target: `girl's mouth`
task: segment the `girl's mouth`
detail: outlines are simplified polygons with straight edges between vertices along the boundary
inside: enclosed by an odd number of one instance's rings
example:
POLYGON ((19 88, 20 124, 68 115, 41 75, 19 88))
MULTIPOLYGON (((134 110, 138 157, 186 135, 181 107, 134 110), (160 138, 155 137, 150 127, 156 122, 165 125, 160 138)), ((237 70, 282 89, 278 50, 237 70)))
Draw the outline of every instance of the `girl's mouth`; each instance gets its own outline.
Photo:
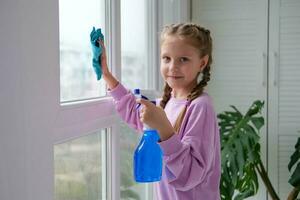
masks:
POLYGON ((179 79, 184 77, 182 76, 168 76, 168 78, 175 79, 179 79))

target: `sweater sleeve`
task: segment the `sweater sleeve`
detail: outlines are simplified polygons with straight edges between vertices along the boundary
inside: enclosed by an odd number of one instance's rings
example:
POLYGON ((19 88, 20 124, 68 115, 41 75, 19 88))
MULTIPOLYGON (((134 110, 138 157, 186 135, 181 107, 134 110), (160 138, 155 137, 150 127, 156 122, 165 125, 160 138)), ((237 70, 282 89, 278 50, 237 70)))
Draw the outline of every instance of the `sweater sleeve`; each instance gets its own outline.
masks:
POLYGON ((213 170, 219 170, 218 166, 214 166, 215 154, 218 155, 219 148, 217 140, 219 139, 219 132, 215 114, 211 105, 206 102, 197 102, 199 103, 192 106, 187 112, 181 130, 181 134, 175 134, 167 140, 160 143, 160 145, 163 151, 165 164, 165 171, 169 184, 173 185, 176 190, 185 191, 189 190, 208 179, 212 173, 213 170), (183 135, 182 139, 179 135, 183 135))
POLYGON ((120 83, 114 88, 115 89, 109 91, 109 94, 113 97, 116 109, 122 119, 131 127, 139 131, 143 130, 143 125, 139 117, 139 110, 137 109, 137 105, 135 96, 120 83))

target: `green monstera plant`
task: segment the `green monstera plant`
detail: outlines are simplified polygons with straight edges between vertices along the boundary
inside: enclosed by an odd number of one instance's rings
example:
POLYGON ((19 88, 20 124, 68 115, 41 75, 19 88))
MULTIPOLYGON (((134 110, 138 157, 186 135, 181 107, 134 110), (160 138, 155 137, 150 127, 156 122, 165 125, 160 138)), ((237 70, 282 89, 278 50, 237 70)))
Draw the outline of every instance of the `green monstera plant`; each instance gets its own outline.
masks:
MULTIPOLYGON (((258 175, 260 176, 268 192, 273 200, 279 200, 279 197, 273 187, 261 159, 260 152, 259 133, 264 124, 264 119, 261 114, 261 111, 264 105, 264 102, 257 100, 249 108, 244 116, 235 106, 231 106, 232 111, 226 111, 218 115, 221 137, 222 172, 220 185, 221 197, 222 200, 240 200, 245 199, 256 194, 258 190, 258 175)), ((289 171, 296 165, 290 178, 289 183, 294 187, 288 196, 287 200, 295 200, 300 192, 300 136, 295 146, 295 151, 292 155, 288 167, 289 171)))
POLYGON ((289 162, 288 167, 289 171, 291 171, 292 167, 296 165, 296 166, 289 180, 289 183, 294 187, 292 191, 290 193, 288 197, 288 200, 292 200, 296 199, 300 191, 300 136, 295 146, 295 151, 292 155, 289 162))
POLYGON ((220 188, 222 200, 227 200, 231 199, 238 200, 247 198, 256 194, 258 189, 258 183, 257 172, 258 172, 273 199, 279 199, 269 179, 261 159, 260 154, 259 132, 264 124, 264 119, 261 115, 261 111, 265 102, 255 101, 244 115, 234 106, 230 106, 234 111, 226 111, 218 115, 221 137, 222 172, 220 188))

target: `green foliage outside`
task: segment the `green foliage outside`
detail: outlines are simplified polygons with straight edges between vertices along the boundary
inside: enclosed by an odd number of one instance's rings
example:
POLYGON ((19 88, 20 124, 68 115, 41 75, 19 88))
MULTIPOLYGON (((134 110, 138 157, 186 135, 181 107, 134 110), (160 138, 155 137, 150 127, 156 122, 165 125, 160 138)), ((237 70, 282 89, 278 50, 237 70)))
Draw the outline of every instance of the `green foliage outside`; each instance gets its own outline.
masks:
MULTIPOLYGON (((55 171, 55 200, 98 200, 103 199, 102 194, 102 162, 101 158, 102 154, 101 147, 101 134, 105 134, 104 132, 102 133, 98 133, 92 134, 57 145, 56 144, 54 149, 55 171)), ((122 123, 121 133, 120 160, 121 177, 120 192, 121 200, 141 200, 144 192, 144 185, 139 185, 134 181, 133 176, 132 164, 133 160, 133 155, 135 148, 139 141, 140 135, 127 126, 126 124, 122 123)))
POLYGON ((121 192, 120 197, 121 195, 121 200, 141 200, 143 199, 141 194, 140 194, 144 188, 141 188, 141 189, 137 187, 138 184, 134 181, 133 176, 133 159, 134 151, 140 139, 140 134, 135 131, 124 123, 122 123, 121 127, 120 142, 121 145, 120 150, 120 156, 121 178, 121 192))
POLYGON ((83 137, 64 143, 56 145, 54 149, 55 169, 55 200, 94 200, 101 199, 102 189, 102 183, 101 142, 100 133, 96 133, 83 137))

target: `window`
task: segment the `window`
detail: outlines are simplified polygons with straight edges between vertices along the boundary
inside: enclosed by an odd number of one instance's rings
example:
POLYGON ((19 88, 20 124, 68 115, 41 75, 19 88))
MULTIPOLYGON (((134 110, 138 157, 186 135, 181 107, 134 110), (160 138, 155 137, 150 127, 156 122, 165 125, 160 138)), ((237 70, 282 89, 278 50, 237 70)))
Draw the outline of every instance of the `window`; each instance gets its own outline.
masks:
POLYGON ((115 127, 116 120, 114 119, 113 106, 110 99, 106 98, 102 98, 98 101, 82 101, 106 96, 106 87, 103 80, 97 81, 92 65, 92 54, 90 42, 90 33, 93 27, 101 29, 107 43, 109 39, 107 22, 112 12, 107 4, 109 0, 88 0, 83 1, 59 0, 59 19, 60 75, 60 100, 61 104, 54 133, 54 184, 54 200, 81 199, 92 200, 96 199, 101 200, 112 199, 112 187, 110 182, 112 182, 110 166, 111 161, 109 133, 113 130, 105 127, 115 127))
MULTIPOLYGON (((154 3, 150 3, 145 0, 108 1, 100 0, 92 0, 77 2, 66 0, 60 0, 59 4, 60 10, 60 88, 61 102, 69 102, 106 96, 106 89, 103 80, 97 82, 91 63, 92 58, 89 35, 93 26, 103 28, 103 33, 107 33, 106 38, 108 54, 116 64, 121 60, 121 65, 112 67, 114 72, 121 74, 122 83, 129 89, 138 88, 145 90, 154 88, 153 78, 155 69, 152 52, 155 41, 152 37, 157 32, 152 28, 153 24, 147 22, 151 21, 154 3), (121 16, 121 21, 117 19, 108 19, 112 11, 107 9, 116 9, 120 2, 121 16), (115 37, 110 40, 107 38, 121 32, 121 44, 111 43, 115 37), (115 49, 121 49, 122 58, 116 56, 115 49), (113 27, 121 25, 121 31, 113 31, 113 27)), ((87 160, 87 154, 72 151, 80 146, 87 151, 91 139, 86 137, 96 138, 92 135, 81 137, 86 131, 94 128, 98 122, 103 123, 97 117, 103 118, 105 122, 103 125, 112 124, 113 127, 119 126, 121 141, 115 145, 120 145, 120 159, 119 171, 113 173, 120 177, 120 187, 112 188, 124 200, 130 197, 134 199, 151 199, 151 188, 146 184, 138 184, 134 181, 133 172, 133 154, 141 136, 125 124, 113 119, 112 106, 108 101, 111 99, 104 99, 105 103, 101 105, 94 101, 90 106, 83 101, 78 104, 73 104, 69 107, 63 109, 59 130, 57 144, 55 148, 55 199, 60 200, 69 198, 90 199, 88 198, 105 199, 103 192, 110 191, 110 188, 105 188, 103 163, 94 159, 94 163, 87 160), (99 173, 94 175, 90 183, 85 181, 84 177, 92 176, 83 170, 90 168, 92 164, 99 173), (73 178, 72 173, 81 174, 81 180, 70 180, 73 178), (68 140, 75 134, 80 139, 68 140), (80 131, 72 132, 76 127, 80 127, 80 131), (64 177, 72 177, 68 181, 64 177), (93 182, 96 185, 88 185, 93 182), (109 115, 105 115, 106 110, 109 115), (59 141, 69 141, 64 143, 59 141), (86 196, 88 194, 93 196, 86 196)), ((94 152, 93 156, 104 158, 103 152, 94 152)), ((102 131, 94 135, 104 135, 102 131)), ((105 143, 102 139, 97 145, 105 143)), ((107 157, 107 163, 113 158, 107 157)), ((116 180, 106 180, 110 182, 116 180)), ((115 198, 113 193, 111 198, 115 198)))
POLYGON ((128 0, 124 1, 121 1, 121 39, 122 47, 121 51, 122 57, 122 83, 128 88, 133 88, 148 89, 149 87, 149 71, 155 66, 150 66, 148 61, 150 56, 149 53, 148 42, 149 40, 147 31, 149 24, 147 23, 148 17, 147 15, 149 8, 146 0, 128 0))
MULTIPOLYGON (((121 1, 121 44, 122 66, 121 70, 122 84, 129 89, 139 88, 144 90, 155 89, 154 78, 154 74, 156 71, 156 67, 153 63, 155 58, 154 54, 156 37, 152 38, 152 34, 156 36, 156 30, 154 30, 152 25, 153 17, 152 13, 154 9, 155 1, 139 0, 128 0, 124 1, 121 1)), ((133 159, 134 151, 137 146, 142 135, 131 128, 129 128, 127 124, 121 122, 120 135, 120 171, 121 175, 120 182, 120 196, 122 200, 131 199, 152 199, 152 191, 150 185, 152 184, 139 184, 134 181, 133 168, 133 159)))
POLYGON ((105 95, 105 85, 101 79, 98 84, 92 66, 92 54, 90 44, 90 33, 93 27, 101 28, 103 33, 105 33, 105 1, 101 0, 84 0, 86 1, 59 0, 59 14, 60 60, 60 100, 62 102, 94 98, 105 95))
POLYGON ((125 200, 132 195, 133 199, 146 199, 145 197, 147 188, 145 186, 148 184, 139 184, 134 181, 133 166, 133 158, 135 149, 137 146, 139 142, 141 135, 128 126, 126 123, 122 123, 121 126, 121 130, 120 139, 121 143, 120 160, 120 171, 121 175, 120 179, 121 185, 121 200, 125 200))

